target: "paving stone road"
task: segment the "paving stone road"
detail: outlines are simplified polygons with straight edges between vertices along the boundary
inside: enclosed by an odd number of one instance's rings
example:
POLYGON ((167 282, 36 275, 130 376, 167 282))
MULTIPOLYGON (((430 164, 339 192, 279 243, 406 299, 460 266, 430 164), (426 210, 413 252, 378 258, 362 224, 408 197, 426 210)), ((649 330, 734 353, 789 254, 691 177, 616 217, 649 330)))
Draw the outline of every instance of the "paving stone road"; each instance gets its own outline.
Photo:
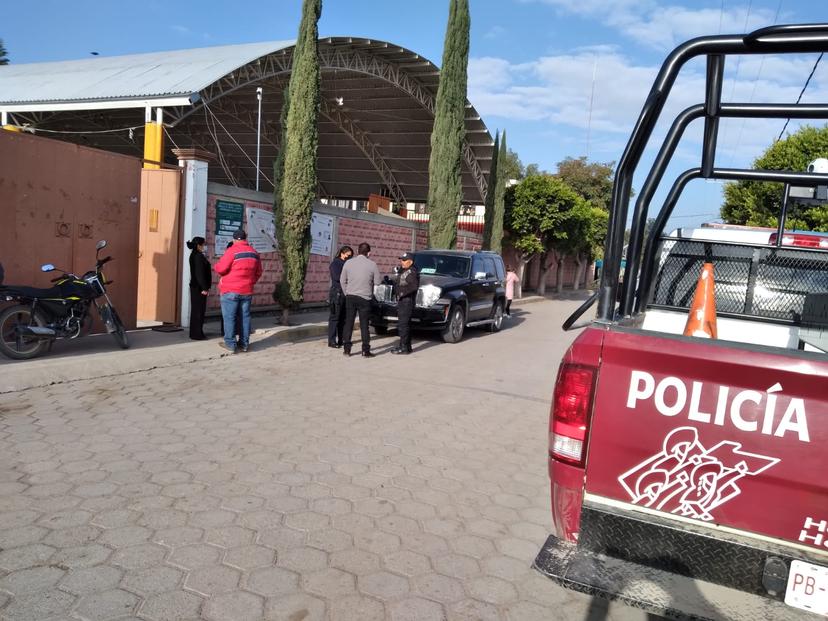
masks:
POLYGON ((162 369, 0 395, 0 617, 3 621, 144 619, 162 621, 177 619, 312 621, 549 620, 629 621, 646 618, 642 613, 619 605, 607 606, 558 587, 529 568, 551 525, 546 470, 547 418, 556 365, 573 335, 561 333, 559 325, 578 302, 556 301, 525 305, 498 335, 475 330, 459 345, 443 345, 433 338, 415 341, 416 355, 400 358, 386 354, 394 339, 376 340, 377 359, 345 358, 320 340, 279 344, 260 341, 251 353, 162 369))

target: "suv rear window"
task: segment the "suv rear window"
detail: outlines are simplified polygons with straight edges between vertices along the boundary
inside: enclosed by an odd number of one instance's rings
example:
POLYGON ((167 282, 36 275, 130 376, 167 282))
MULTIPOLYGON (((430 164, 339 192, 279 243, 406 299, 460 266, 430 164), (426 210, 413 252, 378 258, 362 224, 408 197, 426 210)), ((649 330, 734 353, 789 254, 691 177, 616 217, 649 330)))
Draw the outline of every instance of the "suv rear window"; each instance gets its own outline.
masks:
POLYGON ((495 272, 498 279, 501 280, 505 279, 505 270, 504 265, 502 259, 498 256, 493 257, 495 265, 496 270, 495 272))
POLYGON ((485 268, 486 273, 492 275, 491 279, 496 277, 496 272, 495 263, 492 257, 484 257, 483 260, 485 268))

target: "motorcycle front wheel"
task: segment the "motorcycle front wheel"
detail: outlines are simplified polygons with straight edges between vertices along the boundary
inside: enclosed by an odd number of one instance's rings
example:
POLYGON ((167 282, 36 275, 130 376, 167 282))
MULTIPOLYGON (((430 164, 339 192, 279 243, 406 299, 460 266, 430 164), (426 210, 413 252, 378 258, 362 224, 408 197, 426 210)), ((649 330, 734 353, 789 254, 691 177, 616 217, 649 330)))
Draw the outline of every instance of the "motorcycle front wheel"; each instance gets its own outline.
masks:
POLYGON ((48 349, 50 341, 21 333, 25 328, 36 326, 43 327, 47 323, 37 311, 33 312, 30 306, 22 305, 17 305, 5 309, 0 315, 0 352, 11 359, 20 360, 31 359, 41 354, 48 349))
POLYGON ((116 330, 113 332, 113 336, 118 344, 122 349, 129 349, 129 342, 125 328, 116 310, 111 306, 112 319, 116 330))
POLYGON ((113 306, 109 305, 104 305, 99 308, 102 317, 107 327, 108 331, 112 334, 119 346, 123 349, 129 349, 129 343, 125 328, 117 312, 113 306))

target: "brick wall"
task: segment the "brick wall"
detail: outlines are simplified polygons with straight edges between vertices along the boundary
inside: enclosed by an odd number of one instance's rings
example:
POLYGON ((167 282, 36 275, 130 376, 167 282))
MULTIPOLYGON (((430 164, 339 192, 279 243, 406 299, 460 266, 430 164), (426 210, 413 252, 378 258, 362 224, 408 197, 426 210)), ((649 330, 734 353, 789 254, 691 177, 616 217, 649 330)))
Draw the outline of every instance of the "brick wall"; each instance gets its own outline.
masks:
MULTIPOLYGON (((315 212, 335 217, 334 236, 330 257, 311 254, 307 271, 304 298, 306 303, 321 303, 327 299, 330 283, 328 267, 341 245, 349 245, 356 251, 360 242, 368 242, 372 248, 371 258, 375 260, 383 273, 391 271, 398 263, 399 255, 407 251, 426 248, 428 244, 427 224, 414 222, 400 218, 330 207, 320 203, 314 208, 315 212)), ((210 183, 208 187, 208 210, 207 231, 208 257, 214 265, 218 258, 215 254, 215 233, 216 201, 222 199, 242 203, 247 207, 271 209, 269 194, 210 183)), ((278 253, 262 253, 263 267, 263 276, 255 288, 253 304, 260 307, 273 305, 272 292, 276 283, 282 278, 282 268, 278 253)), ((481 248, 482 236, 470 232, 459 230, 457 249, 475 250, 481 248)), ((220 305, 215 283, 208 302, 209 309, 217 309, 220 305)))
MULTIPOLYGON (((327 299, 330 283, 328 267, 340 246, 349 244, 356 252, 358 244, 366 240, 372 247, 372 256, 383 273, 389 272, 398 264, 397 257, 405 251, 428 248, 428 223, 332 207, 320 203, 314 208, 315 212, 335 217, 334 236, 330 257, 311 254, 307 271, 304 298, 306 303, 322 303, 327 299)), ((211 183, 208 187, 208 207, 207 238, 209 258, 214 265, 218 258, 214 255, 215 209, 216 200, 223 199, 243 203, 247 207, 271 209, 271 197, 267 194, 211 183)), ((263 276, 255 288, 253 304, 260 307, 273 305, 272 291, 283 275, 278 253, 263 253, 263 276)), ((459 229, 456 247, 461 250, 479 250, 482 246, 482 235, 459 229)), ((527 267, 524 288, 530 290, 537 288, 539 277, 539 260, 535 257, 527 267)), ((564 268, 564 287, 572 287, 577 265, 567 257, 564 268)), ((517 266, 515 250, 507 246, 503 252, 504 262, 517 266)), ((208 308, 216 309, 220 306, 215 283, 208 302, 208 308)), ((547 285, 550 289, 556 285, 556 272, 553 268, 547 274, 547 285)))

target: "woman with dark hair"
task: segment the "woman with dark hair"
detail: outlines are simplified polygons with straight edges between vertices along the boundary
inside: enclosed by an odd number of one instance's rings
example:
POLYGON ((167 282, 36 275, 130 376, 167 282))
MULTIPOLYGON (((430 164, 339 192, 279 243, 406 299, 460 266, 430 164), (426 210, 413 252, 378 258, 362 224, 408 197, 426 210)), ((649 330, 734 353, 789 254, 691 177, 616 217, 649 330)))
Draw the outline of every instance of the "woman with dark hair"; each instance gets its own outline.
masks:
POLYGON ((329 268, 331 279, 331 285, 329 293, 329 303, 330 311, 329 315, 328 346, 332 348, 338 348, 342 346, 342 338, 345 319, 345 297, 340 284, 340 278, 344 263, 353 256, 353 249, 346 245, 341 247, 336 258, 332 262, 329 268))
POLYGON ((205 238, 198 236, 185 243, 191 251, 189 258, 191 309, 189 330, 191 340, 206 340, 203 329, 206 307, 207 296, 211 287, 211 264, 204 254, 205 238))

